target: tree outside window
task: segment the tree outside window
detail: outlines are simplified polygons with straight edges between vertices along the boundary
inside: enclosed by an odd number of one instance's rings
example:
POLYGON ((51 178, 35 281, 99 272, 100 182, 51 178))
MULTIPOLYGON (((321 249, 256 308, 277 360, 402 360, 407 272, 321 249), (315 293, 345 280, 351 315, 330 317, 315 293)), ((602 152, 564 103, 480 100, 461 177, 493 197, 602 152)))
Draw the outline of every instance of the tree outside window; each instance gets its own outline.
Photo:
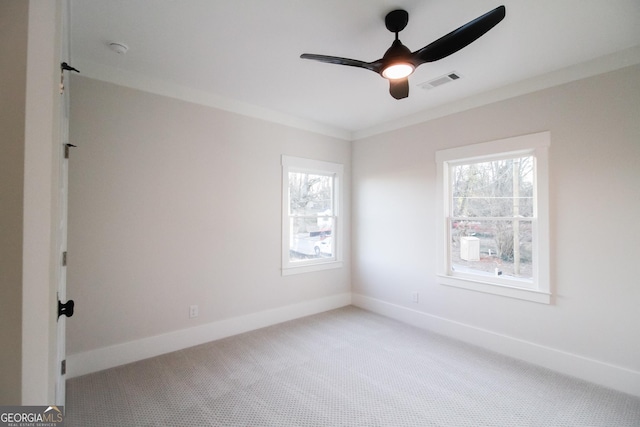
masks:
POLYGON ((548 149, 550 145, 550 132, 532 134, 438 151, 436 155, 438 187, 437 272, 440 283, 461 288, 545 303, 550 301, 548 186, 548 149))
POLYGON ((451 215, 450 226, 452 268, 459 271, 473 270, 524 279, 532 281, 532 230, 534 186, 534 158, 530 156, 516 158, 456 165, 451 167, 451 215))

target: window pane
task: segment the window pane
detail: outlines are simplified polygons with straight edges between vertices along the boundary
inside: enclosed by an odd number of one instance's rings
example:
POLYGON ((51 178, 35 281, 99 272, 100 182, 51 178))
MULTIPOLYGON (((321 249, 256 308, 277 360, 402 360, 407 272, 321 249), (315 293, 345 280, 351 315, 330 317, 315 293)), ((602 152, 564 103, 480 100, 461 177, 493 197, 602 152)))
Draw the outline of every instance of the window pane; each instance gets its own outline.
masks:
POLYGON ((532 221, 524 220, 508 220, 453 221, 450 228, 451 238, 451 267, 454 272, 494 276, 532 280, 532 221))
POLYGON ((289 275, 343 267, 342 258, 342 224, 338 218, 341 200, 341 193, 340 189, 344 168, 341 164, 282 155, 282 274, 289 275))
POLYGON ((290 215, 299 215, 303 216, 323 214, 324 215, 333 215, 333 187, 334 177, 330 175, 311 174, 298 172, 289 172, 289 185, 290 215))
POLYGON ((452 217, 509 217, 514 216, 533 217, 533 187, 534 183, 533 168, 534 158, 530 156, 518 158, 491 161, 452 166, 451 171, 452 217))
POLYGON ((290 261, 293 262, 311 259, 333 258, 334 254, 334 233, 335 217, 290 217, 290 234, 291 238, 290 245, 290 261))

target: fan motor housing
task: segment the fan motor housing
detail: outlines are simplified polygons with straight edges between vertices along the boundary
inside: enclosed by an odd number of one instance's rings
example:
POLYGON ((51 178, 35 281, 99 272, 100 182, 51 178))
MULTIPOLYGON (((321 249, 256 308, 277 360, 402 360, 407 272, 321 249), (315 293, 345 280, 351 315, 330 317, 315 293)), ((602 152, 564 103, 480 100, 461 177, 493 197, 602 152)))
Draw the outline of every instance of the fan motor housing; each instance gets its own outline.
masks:
POLYGON ((408 23, 409 16, 407 11, 399 9, 390 12, 386 15, 385 20, 385 25, 388 30, 394 33, 398 33, 404 29, 408 23))
POLYGON ((408 61, 406 62, 410 62, 411 54, 411 50, 401 43, 400 40, 395 40, 390 48, 384 53, 383 59, 385 62, 394 60, 399 59, 403 59, 408 61))

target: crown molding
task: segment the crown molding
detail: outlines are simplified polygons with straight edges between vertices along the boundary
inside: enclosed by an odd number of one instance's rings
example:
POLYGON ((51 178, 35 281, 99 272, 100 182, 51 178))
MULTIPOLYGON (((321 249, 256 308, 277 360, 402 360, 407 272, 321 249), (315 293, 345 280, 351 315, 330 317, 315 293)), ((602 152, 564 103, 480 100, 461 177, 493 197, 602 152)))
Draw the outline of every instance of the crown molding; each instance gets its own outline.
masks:
POLYGON ((640 44, 636 46, 578 64, 504 86, 452 102, 424 110, 408 116, 371 127, 352 132, 348 130, 331 126, 223 97, 215 94, 194 89, 171 82, 99 64, 89 61, 75 60, 73 64, 82 70, 82 75, 86 77, 214 108, 311 132, 347 141, 356 141, 380 134, 396 130, 471 109, 586 78, 634 65, 640 64, 640 44))
POLYGON ((588 61, 504 86, 456 101, 422 111, 418 113, 372 127, 357 131, 352 133, 352 140, 356 141, 380 134, 396 130, 471 109, 545 89, 612 71, 640 63, 640 44, 636 46, 588 61))
POLYGON ((187 87, 168 81, 88 61, 78 59, 74 61, 74 66, 81 70, 82 76, 126 87, 214 108, 311 132, 347 141, 351 141, 352 136, 351 132, 340 128, 326 125, 246 103, 240 102, 211 93, 187 87))

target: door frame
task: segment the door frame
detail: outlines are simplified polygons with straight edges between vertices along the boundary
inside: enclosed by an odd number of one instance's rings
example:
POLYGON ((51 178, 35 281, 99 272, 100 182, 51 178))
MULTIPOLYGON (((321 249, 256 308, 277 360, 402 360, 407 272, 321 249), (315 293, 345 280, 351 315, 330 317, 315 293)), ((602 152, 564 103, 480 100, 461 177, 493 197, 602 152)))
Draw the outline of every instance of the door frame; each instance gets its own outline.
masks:
MULTIPOLYGON (((55 229, 56 258, 56 291, 57 301, 67 302, 66 290, 67 274, 67 237, 68 215, 68 168, 69 164, 67 143, 69 145, 69 114, 70 110, 69 99, 69 72, 60 69, 60 96, 58 101, 59 105, 59 144, 57 152, 58 171, 57 190, 58 202, 57 223, 55 229)), ((64 407, 66 400, 66 316, 59 316, 57 305, 55 309, 57 318, 56 331, 55 396, 55 404, 64 407)), ((61 0, 59 64, 70 61, 69 5, 67 0, 61 0)))

